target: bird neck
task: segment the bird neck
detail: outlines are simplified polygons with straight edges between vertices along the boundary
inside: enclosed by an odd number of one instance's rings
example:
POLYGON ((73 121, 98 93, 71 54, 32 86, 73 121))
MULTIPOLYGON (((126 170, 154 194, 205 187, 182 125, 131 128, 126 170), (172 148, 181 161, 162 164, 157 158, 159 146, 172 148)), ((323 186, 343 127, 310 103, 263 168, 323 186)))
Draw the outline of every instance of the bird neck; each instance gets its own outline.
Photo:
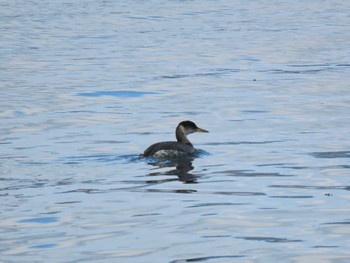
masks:
POLYGON ((192 146, 192 144, 188 139, 182 126, 178 126, 176 129, 176 138, 179 143, 192 146))

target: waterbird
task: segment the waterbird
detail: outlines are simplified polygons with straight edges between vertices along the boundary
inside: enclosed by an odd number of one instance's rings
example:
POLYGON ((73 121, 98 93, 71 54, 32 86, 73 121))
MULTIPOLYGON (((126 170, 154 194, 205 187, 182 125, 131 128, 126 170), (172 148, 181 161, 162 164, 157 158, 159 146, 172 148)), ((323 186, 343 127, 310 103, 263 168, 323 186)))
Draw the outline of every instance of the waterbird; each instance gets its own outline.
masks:
POLYGON ((177 141, 168 141, 160 142, 153 144, 146 149, 143 154, 144 157, 154 156, 155 157, 167 157, 171 158, 172 157, 191 156, 195 154, 196 150, 191 143, 187 137, 187 135, 197 132, 201 132, 208 133, 208 131, 204 129, 198 127, 194 122, 187 120, 188 121, 183 121, 179 123, 177 127, 175 132, 177 141))

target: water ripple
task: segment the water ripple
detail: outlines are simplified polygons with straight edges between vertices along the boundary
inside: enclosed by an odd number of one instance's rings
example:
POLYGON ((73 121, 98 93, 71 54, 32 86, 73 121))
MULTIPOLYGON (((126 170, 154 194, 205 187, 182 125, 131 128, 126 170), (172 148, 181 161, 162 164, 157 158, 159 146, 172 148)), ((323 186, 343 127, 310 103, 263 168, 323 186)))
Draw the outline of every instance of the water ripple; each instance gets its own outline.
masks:
POLYGON ((243 237, 245 236, 241 237, 235 237, 238 239, 242 239, 250 241, 261 241, 271 243, 282 243, 299 242, 303 242, 303 240, 297 239, 280 238, 272 237, 263 237, 257 236, 259 237, 249 236, 243 237))
POLYGON ((284 142, 286 141, 272 140, 270 141, 242 141, 224 142, 217 142, 203 143, 203 145, 215 145, 213 146, 222 145, 253 145, 266 144, 277 143, 284 142))
POLYGON ((338 158, 350 158, 350 151, 337 151, 333 152, 314 152, 309 154, 317 158, 331 158, 329 159, 338 158))
POLYGON ((227 171, 214 172, 217 173, 222 174, 222 173, 228 176, 243 177, 290 177, 295 175, 280 174, 282 173, 276 172, 251 172, 251 170, 225 170, 227 171))
POLYGON ((212 76, 216 77, 231 73, 242 71, 239 69, 218 69, 212 72, 207 72, 188 74, 180 74, 166 75, 162 75, 161 78, 166 79, 177 79, 186 78, 199 77, 203 77, 212 76))
POLYGON ((220 206, 232 206, 247 205, 251 203, 236 203, 224 202, 222 203, 202 203, 190 206, 187 207, 190 208, 203 207, 220 206))
POLYGON ((270 185, 269 187, 275 188, 279 188, 304 189, 308 189, 325 190, 345 190, 350 191, 350 186, 343 185, 341 186, 321 186, 303 185, 270 185))
POLYGON ((285 198, 289 199, 287 198, 296 199, 303 199, 314 198, 314 196, 308 195, 277 195, 279 196, 275 195, 277 196, 270 196, 270 198, 285 198))
POLYGON ((350 219, 349 221, 335 222, 322 223, 325 225, 350 225, 350 219))
POLYGON ((171 261, 168 263, 177 263, 194 262, 201 262, 210 260, 225 259, 229 259, 246 257, 242 255, 229 255, 227 256, 216 256, 200 257, 196 258, 182 259, 171 261))
POLYGON ((261 72, 268 72, 274 74, 316 74, 327 71, 332 71, 336 70, 340 68, 349 67, 349 64, 345 63, 332 64, 328 63, 323 63, 325 64, 297 64, 287 65, 287 69, 275 69, 261 70, 261 72), (289 69, 292 68, 294 69, 289 69))
POLYGON ((99 91, 82 93, 78 93, 76 94, 77 96, 90 97, 110 96, 114 97, 123 98, 130 98, 141 97, 145 95, 149 95, 160 94, 159 92, 154 92, 134 91, 126 90, 122 90, 120 91, 99 91))
POLYGON ((46 244, 42 244, 31 246, 28 248, 35 249, 43 249, 52 248, 58 246, 58 244, 52 243, 44 243, 46 244))
POLYGON ((48 224, 58 222, 58 217, 43 217, 39 218, 32 218, 19 220, 16 222, 21 223, 33 223, 44 224, 48 224))

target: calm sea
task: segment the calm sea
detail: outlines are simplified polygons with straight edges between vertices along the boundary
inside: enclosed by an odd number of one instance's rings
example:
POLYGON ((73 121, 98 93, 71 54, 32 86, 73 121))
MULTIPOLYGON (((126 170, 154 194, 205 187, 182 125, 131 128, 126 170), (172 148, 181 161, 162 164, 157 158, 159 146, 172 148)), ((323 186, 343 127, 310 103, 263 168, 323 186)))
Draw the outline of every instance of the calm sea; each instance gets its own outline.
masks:
POLYGON ((75 1, 1 0, 0 8, 0 262, 132 262, 139 263, 162 262, 174 263, 195 262, 293 262, 344 263, 350 261, 350 29, 350 2, 341 0, 279 1, 182 1, 178 0, 122 1, 75 1), (139 154, 153 142, 175 140, 174 131, 177 124, 184 120, 191 120, 211 133, 192 134, 189 138, 201 152, 199 157, 191 160, 169 161, 139 158, 139 154))

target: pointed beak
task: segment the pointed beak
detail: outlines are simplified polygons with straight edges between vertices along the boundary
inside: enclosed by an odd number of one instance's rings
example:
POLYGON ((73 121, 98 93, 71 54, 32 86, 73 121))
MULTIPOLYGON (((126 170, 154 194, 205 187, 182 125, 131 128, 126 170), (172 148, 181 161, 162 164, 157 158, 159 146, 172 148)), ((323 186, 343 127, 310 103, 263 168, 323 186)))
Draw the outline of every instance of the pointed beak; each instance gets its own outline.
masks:
POLYGON ((207 133, 210 131, 204 130, 206 129, 198 128, 197 126, 196 132, 200 132, 207 133))

